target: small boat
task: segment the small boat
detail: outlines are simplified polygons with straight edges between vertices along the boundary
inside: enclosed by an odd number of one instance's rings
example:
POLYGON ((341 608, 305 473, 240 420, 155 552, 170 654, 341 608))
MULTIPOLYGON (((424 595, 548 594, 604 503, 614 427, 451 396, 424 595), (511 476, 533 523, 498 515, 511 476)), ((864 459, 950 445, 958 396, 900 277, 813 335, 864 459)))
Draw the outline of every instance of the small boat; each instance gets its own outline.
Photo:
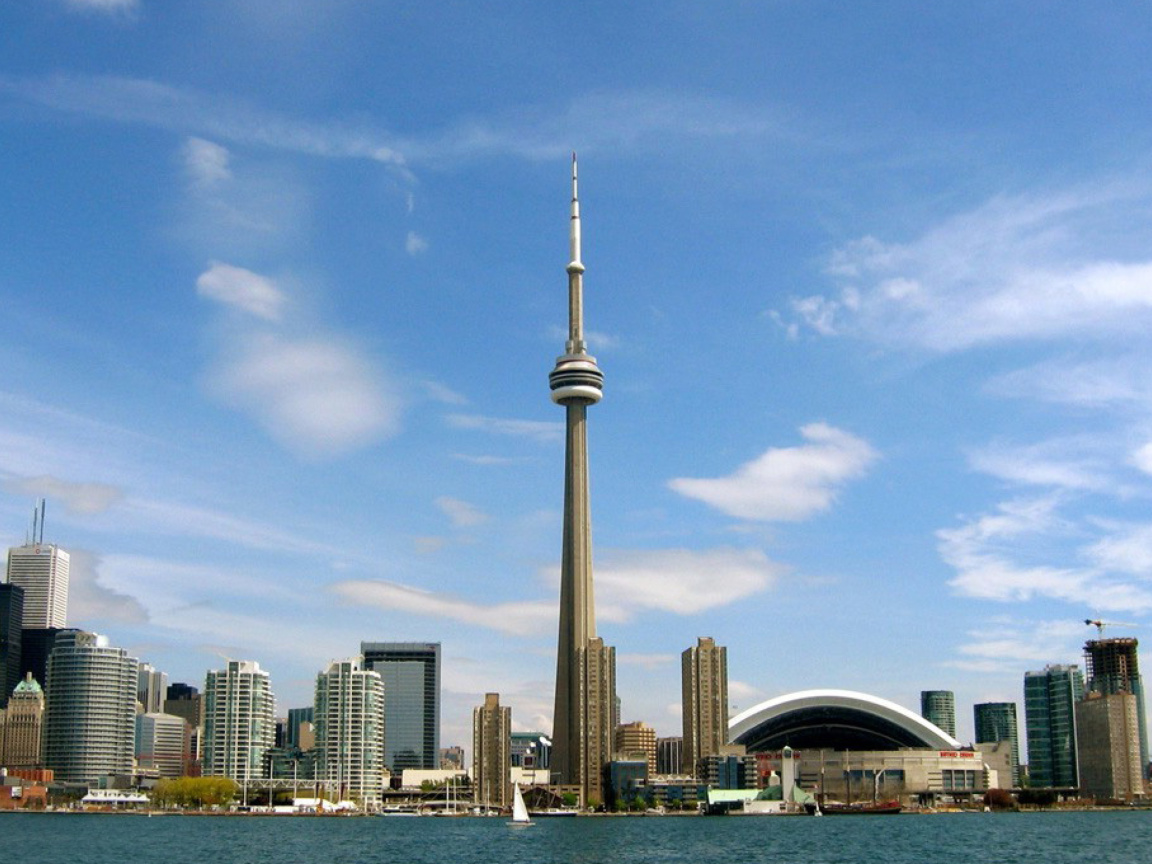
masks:
POLYGON ((887 802, 863 802, 846 804, 827 802, 821 809, 824 815, 893 815, 901 813, 902 805, 897 801, 889 801, 887 802))
POLYGON ((505 824, 516 827, 527 827, 535 824, 530 818, 519 784, 514 784, 514 795, 512 819, 505 824))

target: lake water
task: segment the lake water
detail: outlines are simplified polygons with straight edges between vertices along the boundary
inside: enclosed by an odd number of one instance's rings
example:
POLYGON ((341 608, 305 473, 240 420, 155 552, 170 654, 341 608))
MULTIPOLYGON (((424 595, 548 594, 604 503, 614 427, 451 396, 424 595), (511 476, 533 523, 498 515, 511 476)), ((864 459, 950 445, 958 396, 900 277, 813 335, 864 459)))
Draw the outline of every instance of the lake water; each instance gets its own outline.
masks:
POLYGON ((716 862, 720 864, 854 864, 859 861, 892 864, 964 864, 1034 862, 1048 864, 1141 864, 1152 861, 1152 811, 1062 813, 910 815, 879 817, 588 818, 539 820, 534 827, 513 829, 497 818, 339 818, 143 816, 80 814, 0 814, 0 844, 5 860, 27 864, 78 862, 98 864, 296 864, 303 861, 330 864, 626 864, 645 862, 716 862))

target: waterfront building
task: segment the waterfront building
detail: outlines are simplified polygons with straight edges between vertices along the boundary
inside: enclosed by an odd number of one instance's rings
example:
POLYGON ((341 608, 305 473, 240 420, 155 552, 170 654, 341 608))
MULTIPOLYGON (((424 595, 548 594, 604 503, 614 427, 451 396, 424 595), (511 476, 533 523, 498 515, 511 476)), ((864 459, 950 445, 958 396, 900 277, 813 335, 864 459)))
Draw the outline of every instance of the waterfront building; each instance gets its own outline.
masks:
POLYGON ((317 676, 314 707, 315 741, 318 775, 341 798, 350 797, 364 807, 372 807, 380 802, 383 784, 385 727, 385 686, 380 673, 362 668, 362 661, 358 658, 333 662, 317 676))
POLYGON ((44 707, 44 694, 39 684, 29 673, 13 690, 6 709, 0 711, 4 721, 0 725, 0 766, 12 769, 36 768, 40 766, 44 707))
POLYGON ((1139 731, 1139 715, 1136 696, 1129 692, 1121 691, 1105 695, 1097 691, 1092 691, 1075 706, 1077 745, 1079 759, 1081 792, 1098 798, 1129 800, 1142 797, 1145 793, 1139 731))
POLYGON ((699 777, 712 789, 756 789, 759 784, 759 774, 756 754, 749 754, 742 745, 724 745, 719 753, 702 756, 699 761, 699 777))
POLYGON ((265 752, 274 745, 274 701, 269 674, 254 660, 229 660, 224 669, 207 672, 204 696, 204 736, 202 748, 203 774, 207 776, 225 776, 241 783, 263 776, 265 752))
POLYGON ((656 742, 656 766, 655 775, 680 775, 683 771, 683 738, 679 736, 658 738, 656 742))
POLYGON ((0 584, 0 711, 4 708, 13 690, 24 678, 25 669, 22 664, 22 647, 24 592, 18 585, 0 584))
POLYGON ((1026 727, 1030 785, 1034 787, 1071 789, 1079 786, 1078 761, 1076 745, 1075 704, 1084 697, 1083 675, 1079 667, 1074 665, 1049 665, 1043 671, 1027 672, 1024 679, 1026 727))
POLYGON ((682 654, 682 706, 683 740, 682 771, 690 775, 699 776, 700 760, 707 756, 718 755, 728 742, 728 690, 726 648, 717 645, 712 637, 699 637, 696 647, 687 648, 682 654))
POLYGON ((379 673, 383 679, 385 691, 385 764, 394 775, 409 769, 437 770, 439 766, 440 732, 440 643, 406 642, 362 642, 360 646, 365 668, 379 673))
POLYGON ((23 626, 27 628, 63 628, 67 626, 67 608, 69 585, 69 554, 54 544, 32 543, 8 549, 6 583, 20 587, 24 590, 23 626))
POLYGON ((512 763, 511 756, 511 707, 500 705, 498 693, 487 693, 483 704, 473 710, 473 759, 472 772, 473 788, 476 802, 489 807, 504 809, 512 805, 512 791, 510 781, 512 763))
POLYGON ((647 724, 641 721, 637 721, 619 725, 616 730, 615 751, 619 758, 630 759, 642 758, 647 764, 647 776, 655 775, 657 758, 656 754, 657 742, 655 730, 647 724))
POLYGON ((1134 638, 1103 638, 1086 641, 1085 654, 1087 677, 1086 690, 1104 695, 1129 692, 1134 696, 1137 708, 1141 763, 1147 766, 1149 759, 1149 744, 1146 715, 1146 706, 1138 660, 1138 640, 1134 638))
POLYGON ((164 778, 177 778, 185 775, 190 761, 190 730, 184 718, 160 712, 150 712, 136 715, 135 728, 135 748, 138 772, 164 778))
POLYGON ((163 706, 163 713, 180 717, 185 721, 188 730, 189 742, 189 763, 187 772, 190 776, 198 775, 202 757, 204 717, 204 697, 195 686, 179 682, 168 686, 163 706))
POLYGON ((59 781, 96 783, 111 776, 131 777, 135 750, 135 713, 138 661, 124 650, 111 645, 105 636, 81 630, 65 629, 56 635, 48 666, 42 749, 44 766, 54 771, 59 781))
MULTIPOLYGON (((1010 781, 1013 788, 1018 787, 1020 780, 1020 767, 1017 713, 1017 705, 1013 702, 993 702, 974 704, 974 717, 975 739, 976 744, 1003 742, 1008 742, 1011 749, 1011 770, 1010 781)), ((1002 781, 1010 779, 1005 776, 1002 781)))
POLYGON ((941 690, 927 690, 921 692, 921 715, 927 720, 932 723, 952 737, 956 735, 955 699, 953 691, 941 690))
POLYGON ((584 803, 603 800, 603 766, 611 759, 612 738, 616 723, 615 652, 597 637, 594 606, 587 428, 587 408, 601 400, 603 377, 594 357, 588 354, 583 329, 583 271, 576 161, 573 155, 568 274, 569 325, 564 354, 558 358, 549 378, 552 400, 566 409, 565 471, 558 644, 554 707, 552 769, 560 785, 579 785, 584 803))
POLYGON ((144 713, 163 713, 168 689, 168 674, 157 670, 150 663, 142 662, 139 669, 137 692, 137 700, 140 704, 144 713))

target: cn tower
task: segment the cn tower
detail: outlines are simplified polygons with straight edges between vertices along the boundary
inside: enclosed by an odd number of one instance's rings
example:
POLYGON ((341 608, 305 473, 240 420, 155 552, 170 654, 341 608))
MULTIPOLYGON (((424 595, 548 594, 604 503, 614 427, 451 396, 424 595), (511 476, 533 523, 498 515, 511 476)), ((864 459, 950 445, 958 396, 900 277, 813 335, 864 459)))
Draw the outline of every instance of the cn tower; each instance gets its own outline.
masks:
POLYGON ((566 436, 564 502, 559 629, 551 769, 560 785, 579 786, 582 803, 587 807, 603 801, 601 769, 611 757, 611 746, 615 725, 615 652, 596 636, 594 606, 587 436, 587 408, 602 399, 603 375, 592 356, 587 353, 583 327, 583 273, 576 157, 573 153, 570 234, 570 261, 567 266, 569 327, 564 354, 558 358, 549 378, 552 400, 566 409, 566 436))

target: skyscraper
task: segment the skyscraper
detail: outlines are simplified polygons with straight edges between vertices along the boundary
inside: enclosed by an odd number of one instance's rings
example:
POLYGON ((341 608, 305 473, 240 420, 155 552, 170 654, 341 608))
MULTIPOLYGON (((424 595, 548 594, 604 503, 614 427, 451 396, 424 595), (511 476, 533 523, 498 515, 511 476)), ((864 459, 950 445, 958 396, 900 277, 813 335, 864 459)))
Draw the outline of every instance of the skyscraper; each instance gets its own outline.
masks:
POLYGON ((549 378, 552 400, 566 409, 566 433, 564 504, 559 625, 553 737, 552 770, 562 784, 580 784, 585 804, 594 798, 602 802, 602 766, 610 760, 615 722, 615 653, 596 636, 594 601, 586 418, 587 407, 601 400, 603 376, 593 357, 587 353, 583 327, 582 260, 576 160, 573 154, 570 230, 570 261, 567 266, 569 322, 565 353, 558 358, 549 378))
POLYGON ((1083 677, 1079 667, 1072 665, 1049 665, 1044 670, 1026 673, 1024 683, 1026 725, 1030 784, 1036 787, 1073 788, 1078 786, 1078 757, 1076 745, 1075 705, 1084 695, 1083 677))
POLYGON ((150 663, 141 663, 139 668, 137 698, 141 705, 144 713, 162 713, 167 695, 168 683, 168 674, 157 670, 150 663))
POLYGON ((264 753, 275 744, 274 702, 269 675, 254 661, 228 661, 226 668, 207 672, 204 696, 204 739, 202 748, 203 774, 207 776, 224 776, 240 782, 264 776, 264 753))
POLYGON ((1143 766, 1140 756, 1137 701, 1133 693, 1121 691, 1105 695, 1097 691, 1088 693, 1086 698, 1076 704, 1077 743, 1080 766, 1080 786, 1083 792, 1098 798, 1130 800, 1144 795, 1143 766))
POLYGON ((184 775, 190 761, 190 730, 184 718, 159 712, 149 712, 136 715, 136 753, 138 769, 142 771, 153 771, 160 778, 176 778, 184 775))
POLYGON ((315 748, 317 755, 317 776, 342 798, 349 797, 359 801, 362 807, 379 804, 383 785, 385 721, 385 693, 383 680, 378 672, 364 669, 359 658, 333 662, 317 676, 314 702, 315 748))
POLYGON ((16 585, 0 584, 0 689, 0 709, 4 708, 14 688, 23 680, 25 671, 22 664, 23 607, 24 592, 22 588, 16 585))
POLYGON ((944 690, 921 691, 921 716, 955 739, 956 732, 955 701, 954 692, 944 690))
POLYGON ((728 694, 726 648, 717 645, 712 637, 699 637, 697 646, 686 649, 682 654, 682 706, 683 740, 682 770, 687 774, 699 776, 699 763, 704 757, 718 755, 728 742, 728 694))
POLYGON ((1090 692, 1108 695, 1127 692, 1135 696, 1141 764, 1147 766, 1149 758, 1149 743, 1147 727, 1145 699, 1138 661, 1138 640, 1134 638, 1104 638, 1086 641, 1085 654, 1088 678, 1086 688, 1090 692))
POLYGON ((34 768, 40 765, 44 706, 44 696, 40 685, 29 674, 14 689, 4 715, 3 722, 0 726, 0 766, 11 768, 34 768))
POLYGON ((622 724, 617 727, 615 749, 617 756, 627 759, 632 759, 641 754, 648 767, 648 776, 656 774, 657 750, 657 742, 655 729, 640 720, 630 723, 622 724))
POLYGON ((476 801, 487 806, 504 809, 512 804, 510 777, 512 763, 511 756, 511 707, 500 705, 498 693, 487 693, 483 705, 476 707, 473 712, 473 779, 476 801))
POLYGON ((1012 773, 1011 782, 1014 787, 1019 785, 1019 769, 1020 763, 1016 704, 1012 701, 974 704, 975 743, 992 743, 1007 741, 1011 744, 1012 773))
POLYGON ((135 711, 138 661, 124 650, 110 645, 107 637, 87 631, 68 629, 57 634, 48 663, 43 742, 43 760, 45 767, 54 770, 59 781, 92 783, 111 775, 131 775, 135 750, 135 711))
POLYGON ((69 584, 69 556, 67 552, 52 544, 35 543, 8 549, 6 582, 24 589, 23 627, 28 628, 63 628, 67 626, 67 608, 69 584))
POLYGON ((440 672, 440 643, 361 642, 361 650, 365 668, 378 672, 383 679, 385 696, 385 765, 396 774, 406 769, 433 770, 439 768, 440 672))

